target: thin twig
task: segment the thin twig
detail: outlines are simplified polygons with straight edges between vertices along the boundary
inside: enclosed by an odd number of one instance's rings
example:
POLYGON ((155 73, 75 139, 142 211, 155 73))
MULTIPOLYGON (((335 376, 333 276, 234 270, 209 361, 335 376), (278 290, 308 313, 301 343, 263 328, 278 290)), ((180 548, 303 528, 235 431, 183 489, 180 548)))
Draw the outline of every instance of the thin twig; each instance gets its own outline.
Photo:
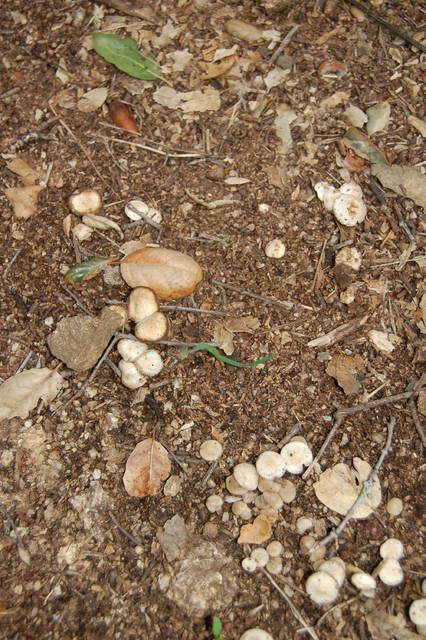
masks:
POLYGON ((213 310, 204 309, 200 309, 195 307, 191 307, 168 305, 160 305, 159 309, 162 311, 166 311, 173 312, 173 311, 180 312, 188 312, 196 314, 200 314, 209 315, 217 317, 226 317, 227 315, 225 312, 213 310))
POLYGON ((112 513, 113 512, 109 512, 109 516, 112 521, 122 534, 126 537, 137 546, 141 546, 143 545, 142 541, 141 541, 136 538, 119 524, 119 523, 115 517, 112 513))
POLYGON ((319 640, 319 637, 314 628, 308 624, 302 615, 287 594, 280 587, 267 570, 260 566, 259 565, 259 570, 266 576, 269 581, 275 588, 288 605, 295 618, 301 623, 303 627, 309 634, 314 640, 319 640))
POLYGON ((419 392, 415 390, 413 391, 409 391, 399 394, 382 398, 377 400, 372 401, 358 404, 352 407, 338 409, 335 414, 336 418, 343 417, 365 411, 374 408, 385 405, 390 404, 413 397, 419 392))
POLYGON ((216 200, 215 201, 207 202, 203 200, 191 192, 187 189, 185 189, 185 193, 189 196, 188 197, 198 204, 205 207, 209 210, 214 210, 224 206, 229 206, 236 203, 234 200, 228 198, 216 200))
POLYGON ((184 464, 180 461, 170 449, 169 447, 164 444, 165 443, 160 440, 157 441, 167 450, 167 451, 170 456, 178 466, 182 469, 185 474, 187 474, 187 469, 186 469, 184 464))
POLYGON ((4 279, 5 279, 10 269, 22 251, 22 248, 19 248, 14 254, 6 267, 3 272, 2 277, 4 279))
POLYGON ((344 420, 344 416, 335 417, 334 424, 332 428, 329 432, 323 444, 315 457, 302 476, 302 479, 305 480, 309 477, 314 467, 322 456, 328 447, 331 441, 344 420))
POLYGON ((301 25, 296 23, 290 30, 284 38, 278 47, 272 55, 269 62, 269 66, 272 66, 281 54, 284 49, 290 42, 294 34, 297 32, 301 25))
POLYGON ((218 460, 215 460, 210 466, 207 472, 202 480, 201 485, 204 486, 205 486, 216 468, 218 464, 218 460))
POLYGON ((316 292, 318 288, 320 288, 321 284, 320 279, 320 275, 322 271, 322 265, 325 251, 327 243, 327 239, 325 239, 323 243, 319 258, 317 264, 312 285, 311 292, 316 292))
POLYGON ((132 228, 141 224, 142 221, 148 224, 158 230, 162 229, 162 225, 156 222, 150 217, 146 214, 137 209, 129 202, 126 206, 131 212, 137 214, 142 219, 123 225, 123 228, 132 228))
POLYGON ((111 137, 103 136, 99 134, 93 134, 93 136, 104 140, 124 144, 138 148, 169 158, 198 158, 205 157, 204 154, 192 153, 176 153, 165 151, 139 143, 119 138, 115 138, 111 137))
POLYGON ((359 599, 360 597, 361 596, 357 595, 343 602, 341 602, 333 606, 324 613, 317 621, 315 625, 317 627, 319 627, 327 616, 333 611, 339 608, 347 606, 353 602, 359 599))
POLYGON ((19 366, 15 373, 15 375, 16 375, 22 372, 25 368, 27 364, 31 358, 33 354, 33 352, 34 351, 30 350, 24 359, 19 366))
POLYGON ((408 403, 408 405, 412 414, 413 421, 417 431, 422 443, 423 447, 426 447, 426 438, 424 430, 421 424, 415 403, 412 397, 408 403))
POLYGON ((61 283, 61 287, 74 301, 81 310, 87 315, 93 317, 94 315, 93 313, 88 310, 88 309, 79 299, 65 284, 61 283))
POLYGON ((350 508, 341 522, 336 528, 332 530, 330 534, 320 542, 320 546, 325 546, 333 540, 337 540, 342 532, 349 522, 354 513, 364 500, 376 477, 390 449, 396 420, 394 416, 389 420, 388 430, 388 434, 386 442, 381 454, 375 466, 371 471, 367 479, 363 484, 362 489, 360 493, 351 508, 350 508))
POLYGON ((307 347, 317 347, 328 346, 337 342, 338 342, 363 326, 367 321, 369 314, 359 317, 353 319, 337 327, 328 333, 314 339, 307 343, 307 347))
POLYGON ((293 308, 294 304, 292 302, 280 301, 270 298, 265 297, 257 294, 252 293, 239 287, 217 280, 212 280, 212 284, 222 287, 241 294, 261 301, 265 303, 265 304, 269 304, 283 308, 287 310, 293 308))

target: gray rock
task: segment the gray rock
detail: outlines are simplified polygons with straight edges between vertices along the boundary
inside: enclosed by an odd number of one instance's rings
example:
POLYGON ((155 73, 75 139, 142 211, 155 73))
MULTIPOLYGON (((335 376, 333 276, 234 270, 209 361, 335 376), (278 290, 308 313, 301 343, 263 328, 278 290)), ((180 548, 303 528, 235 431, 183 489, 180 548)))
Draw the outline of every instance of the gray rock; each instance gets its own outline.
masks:
POLYGON ((172 562, 180 557, 190 541, 190 535, 187 529, 184 521, 179 515, 175 515, 170 519, 165 522, 163 531, 159 531, 157 534, 158 541, 169 562, 172 562))

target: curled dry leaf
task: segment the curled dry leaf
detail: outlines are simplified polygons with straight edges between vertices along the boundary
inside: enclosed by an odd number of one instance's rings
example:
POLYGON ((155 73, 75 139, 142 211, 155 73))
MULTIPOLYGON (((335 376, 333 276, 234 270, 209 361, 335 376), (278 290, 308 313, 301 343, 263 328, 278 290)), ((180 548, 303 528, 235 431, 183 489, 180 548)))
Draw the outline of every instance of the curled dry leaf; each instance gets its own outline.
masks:
POLYGON ((125 472, 123 478, 123 483, 128 494, 134 497, 143 497, 147 495, 156 495, 161 490, 162 482, 169 476, 171 469, 171 465, 167 451, 163 446, 152 438, 148 438, 137 444, 127 460, 125 472))
POLYGON ((37 212, 37 203, 39 194, 44 188, 43 186, 35 185, 6 189, 4 190, 5 194, 12 206, 16 217, 25 219, 28 218, 37 212))
POLYGON ((426 210, 426 176, 412 166, 402 166, 394 165, 390 166, 383 164, 376 164, 371 167, 371 172, 373 176, 377 177, 383 186, 392 190, 399 195, 412 199, 415 203, 426 210))
POLYGON ((55 370, 51 370, 47 368, 34 368, 22 372, 13 376, 0 385, 0 419, 17 417, 26 418, 31 410, 35 408, 40 398, 47 402, 55 398, 60 389, 64 386, 65 380, 55 370))
POLYGON ((89 227, 104 230, 113 229, 117 231, 121 239, 125 238, 118 224, 112 220, 104 216, 97 215, 93 214, 83 215, 82 219, 83 223, 89 227))
POLYGON ((232 332, 226 328, 222 323, 215 323, 213 338, 215 344, 224 351, 226 355, 230 355, 234 352, 233 336, 232 332))
POLYGON ((342 387, 346 395, 357 394, 361 390, 361 386, 359 382, 359 378, 365 368, 364 363, 361 357, 357 355, 353 357, 349 356, 345 356, 335 355, 330 361, 326 369, 327 374, 335 378, 340 386, 342 387))
POLYGON ((212 87, 205 88, 204 91, 200 90, 185 92, 179 92, 170 87, 161 87, 154 92, 153 97, 156 103, 171 109, 175 109, 180 108, 184 113, 195 112, 216 111, 221 107, 220 93, 212 87))
MULTIPOLYGON (((313 485, 315 493, 318 499, 330 509, 344 516, 355 502, 362 488, 362 484, 368 477, 371 471, 370 465, 359 458, 354 458, 353 463, 355 469, 350 469, 345 463, 339 463, 331 468, 324 471, 320 476, 319 480, 313 485)), ((360 519, 367 518, 380 503, 381 499, 381 491, 380 482, 376 476, 364 500, 355 511, 352 517, 356 519, 360 519)))
POLYGON ((263 32, 259 28, 252 24, 237 19, 233 19, 228 21, 225 25, 225 31, 232 36, 247 42, 256 42, 264 39, 263 32))
POLYGON ((78 100, 77 105, 78 110, 84 113, 92 112, 98 110, 104 103, 107 97, 108 93, 108 89, 104 87, 100 87, 91 90, 87 92, 78 100))
POLYGON ((202 271, 198 263, 189 256, 177 251, 161 248, 146 247, 128 255, 121 261, 121 275, 126 282, 131 288, 142 286, 152 289, 161 299, 168 300, 178 299, 191 294, 202 278, 202 271))
POLYGON ((261 516, 257 516, 253 522, 242 526, 240 530, 240 534, 238 540, 237 539, 238 544, 261 544, 266 541, 269 540, 272 534, 271 524, 267 519, 261 516))
POLYGON ((40 172, 25 161, 20 158, 15 158, 6 164, 8 169, 20 177, 22 181, 25 186, 31 186, 36 184, 40 180, 42 176, 40 172))
POLYGON ((356 154, 372 163, 386 163, 387 161, 383 153, 370 141, 369 137, 357 128, 353 127, 347 131, 343 139, 346 146, 353 150, 356 154))
POLYGON ((237 56, 233 55, 234 56, 225 57, 215 62, 205 63, 204 68, 205 74, 202 79, 207 80, 219 77, 225 74, 233 67, 237 60, 237 56))

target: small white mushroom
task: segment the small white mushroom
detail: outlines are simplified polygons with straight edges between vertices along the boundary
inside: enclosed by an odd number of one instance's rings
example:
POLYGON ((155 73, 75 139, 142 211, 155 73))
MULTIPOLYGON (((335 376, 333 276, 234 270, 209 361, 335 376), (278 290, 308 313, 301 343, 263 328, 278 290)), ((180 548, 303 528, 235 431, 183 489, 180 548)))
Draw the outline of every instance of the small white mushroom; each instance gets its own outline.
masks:
POLYGON ((258 565, 258 566, 265 567, 267 564, 269 560, 269 555, 267 551, 263 548, 262 547, 258 547, 251 552, 251 558, 253 558, 258 565))
POLYGON ((317 568, 317 566, 324 558, 326 553, 326 549, 325 546, 322 546, 317 544, 313 547, 309 553, 309 560, 314 566, 314 568, 317 568))
POLYGON ((326 182, 318 182, 314 187, 315 190, 320 201, 324 203, 324 207, 328 212, 333 210, 334 203, 338 195, 338 191, 334 187, 330 185, 326 182))
POLYGON ((305 443, 297 441, 291 441, 282 447, 280 454, 284 464, 284 469, 290 473, 295 474, 299 474, 303 472, 304 466, 308 466, 312 462, 313 458, 312 453, 308 446, 305 443))
POLYGON ((267 545, 266 550, 269 555, 271 558, 276 557, 280 557, 283 553, 283 548, 282 544, 278 541, 272 541, 267 545))
POLYGON ((205 461, 212 462, 218 460, 221 456, 223 452, 223 448, 220 442, 210 439, 203 442, 200 447, 200 455, 205 461))
POLYGON ((245 572, 251 573, 255 572, 257 570, 258 566, 257 562, 252 558, 248 557, 243 559, 241 565, 245 572))
POLYGON ((271 258, 278 259, 282 258, 285 254, 285 245, 279 238, 275 238, 266 244, 265 249, 265 253, 267 257, 271 258))
POLYGON ((237 496, 241 496, 247 493, 247 489, 243 487, 236 481, 234 475, 233 477, 233 474, 226 478, 225 483, 227 490, 233 495, 237 496))
POLYGON ((282 477, 284 474, 284 460, 277 452, 271 451, 266 451, 261 453, 256 462, 256 469, 259 475, 263 478, 269 480, 282 477))
POLYGON ((160 224, 162 220, 162 216, 161 212, 154 208, 148 205, 144 202, 140 200, 133 200, 125 205, 125 213, 129 219, 133 221, 137 221, 141 219, 142 215, 147 216, 151 219, 158 224, 160 224))
POLYGON ((409 617, 412 623, 419 627, 424 627, 426 624, 426 598, 422 598, 413 601, 409 608, 409 617))
POLYGON ((291 481, 287 480, 283 480, 282 485, 279 491, 279 494, 282 499, 284 503, 291 503, 295 499, 296 495, 296 487, 291 481))
POLYGON ((312 518, 302 516, 297 519, 296 524, 296 530, 299 535, 302 535, 307 531, 312 528, 313 528, 314 524, 312 518))
POLYGON ((154 349, 151 349, 146 351, 139 357, 135 360, 135 364, 139 371, 145 375, 149 377, 153 377, 159 374, 163 367, 163 361, 160 354, 154 349))
POLYGON ((363 193, 361 188, 357 183, 353 182, 347 182, 349 183, 345 183, 340 187, 339 191, 341 194, 350 195, 357 198, 363 198, 363 193))
POLYGON ((271 508, 276 511, 279 511, 283 506, 283 501, 279 494, 271 492, 264 492, 262 495, 258 495, 255 500, 255 505, 260 509, 271 508))
POLYGON ((124 360, 120 360, 119 364, 119 368, 121 372, 121 381, 123 385, 130 389, 137 389, 144 385, 147 380, 145 376, 141 373, 133 363, 124 360))
POLYGON ((93 229, 83 223, 78 223, 77 225, 73 227, 72 232, 73 236, 79 241, 81 242, 90 239, 91 236, 93 232, 93 229))
POLYGON ((84 215, 97 213, 102 208, 102 201, 98 192, 94 190, 86 190, 70 195, 69 206, 73 212, 79 215, 84 215))
POLYGON ((274 640, 272 636, 267 632, 259 628, 253 628, 245 631, 241 636, 240 640, 274 640))
POLYGON ((218 495, 214 494, 214 495, 209 496, 206 501, 206 506, 209 512, 212 513, 218 512, 221 510, 223 503, 223 499, 218 495))
POLYGON ((367 598, 375 598, 376 594, 376 589, 365 589, 361 591, 361 595, 367 598))
POLYGON ((364 201, 360 198, 355 197, 351 195, 339 194, 334 203, 333 212, 335 217, 342 225, 350 227, 356 226, 356 224, 363 222, 367 214, 367 209, 364 201))
POLYGON ((273 557, 271 558, 270 558, 266 566, 266 567, 269 572, 270 573, 274 575, 279 575, 282 571, 282 561, 280 557, 273 557))
POLYGON ((278 483, 271 480, 267 480, 263 478, 259 478, 258 481, 258 488, 262 493, 265 492, 279 493, 279 492, 281 488, 281 484, 278 483))
POLYGON ((377 571, 380 579, 383 583, 389 586, 397 586, 403 582, 404 576, 402 569, 398 561, 391 558, 389 558, 382 561, 378 567, 377 571))
POLYGON ((135 325, 135 336, 140 340, 148 342, 154 342, 162 340, 166 337, 168 330, 168 324, 166 316, 161 312, 157 311, 135 325))
POLYGON ((300 540, 300 549, 303 554, 309 554, 312 550, 316 544, 316 542, 315 538, 311 535, 304 535, 300 540))
POLYGON ((353 247, 344 247, 336 254, 335 259, 335 265, 343 264, 344 265, 355 271, 359 271, 361 264, 361 255, 357 248, 353 247))
POLYGON ((401 499, 396 497, 393 497, 387 502, 386 509, 389 514, 390 515, 394 517, 400 515, 403 509, 403 503, 401 499))
POLYGON ((147 345, 133 340, 127 339, 121 339, 117 345, 117 349, 120 354, 125 361, 129 362, 133 362, 143 354, 147 351, 147 345))
POLYGON ((235 478, 239 485, 245 488, 250 491, 252 491, 256 489, 258 485, 258 476, 256 468, 253 464, 247 463, 240 463, 235 466, 233 470, 233 474, 235 478))
POLYGON ((128 302, 128 310, 130 319, 136 322, 140 322, 154 313, 158 310, 158 302, 155 293, 147 287, 135 287, 130 294, 128 302))
POLYGON ((399 539, 393 538, 388 538, 380 547, 380 556, 384 559, 391 559, 400 560, 404 555, 404 549, 403 545, 399 539))
POLYGON ((338 596, 339 592, 339 588, 337 583, 329 574, 322 571, 315 572, 307 580, 305 586, 306 591, 314 603, 318 605, 331 604, 338 596))
POLYGON ((338 557, 334 557, 321 563, 318 570, 328 573, 337 583, 340 588, 345 580, 345 564, 343 560, 338 557))
POLYGON ((360 591, 368 590, 376 588, 376 581, 374 577, 364 572, 357 572, 351 575, 351 580, 352 584, 360 591))
POLYGON ((247 521, 251 519, 252 513, 250 507, 243 501, 242 500, 233 503, 231 508, 232 512, 235 516, 247 521))

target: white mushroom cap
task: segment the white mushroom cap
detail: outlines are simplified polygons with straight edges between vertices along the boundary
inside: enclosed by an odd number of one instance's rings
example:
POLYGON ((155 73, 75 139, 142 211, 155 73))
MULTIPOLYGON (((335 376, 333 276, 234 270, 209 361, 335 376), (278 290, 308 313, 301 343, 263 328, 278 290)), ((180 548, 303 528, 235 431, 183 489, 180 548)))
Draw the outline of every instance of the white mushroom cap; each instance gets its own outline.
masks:
POLYGON ((316 544, 316 542, 315 538, 311 535, 306 535, 301 537, 300 542, 300 549, 303 554, 309 554, 316 544))
POLYGON ((274 640, 272 636, 267 632, 259 628, 253 628, 244 632, 240 639, 241 640, 274 640))
POLYGON ((296 495, 296 487, 291 481, 287 480, 283 480, 282 485, 279 491, 280 496, 285 503, 291 503, 295 499, 296 495))
POLYGON ((384 559, 393 559, 397 560, 401 559, 404 555, 404 549, 403 545, 399 539, 393 538, 388 538, 380 547, 380 556, 384 559))
POLYGON ((258 485, 258 476, 256 468, 253 464, 247 463, 241 463, 234 466, 233 473, 236 480, 240 485, 248 490, 252 491, 256 489, 258 485))
POLYGON ((277 452, 271 451, 266 451, 261 453, 256 462, 256 468, 260 477, 270 480, 284 476, 284 462, 282 457, 277 452))
POLYGON ((140 322, 157 311, 158 311, 158 302, 155 293, 147 287, 135 287, 130 294, 128 302, 128 310, 130 319, 136 322, 140 322))
POLYGON ((403 503, 401 499, 396 497, 393 497, 387 502, 386 509, 390 516, 396 516, 400 515, 403 509, 403 503))
POLYGON ((334 557, 321 563, 318 570, 328 573, 337 583, 341 587, 345 579, 345 563, 340 557, 334 557))
POLYGON ((241 500, 233 503, 231 508, 234 515, 244 520, 250 520, 252 516, 251 508, 243 501, 241 500))
POLYGON ((130 362, 134 362, 138 358, 144 353, 146 352, 148 348, 146 344, 132 340, 128 339, 121 339, 117 345, 117 349, 120 354, 125 361, 130 362))
POLYGON ((141 373, 133 363, 124 360, 120 360, 119 364, 119 368, 121 372, 121 381, 123 385, 130 389, 137 389, 145 384, 147 380, 145 376, 141 373))
POLYGON ((334 202, 333 210, 335 218, 344 226, 352 227, 359 223, 363 222, 367 214, 367 209, 365 204, 362 199, 350 195, 340 194, 334 202))
POLYGON ((269 555, 267 551, 263 548, 259 547, 254 549, 251 553, 251 558, 253 558, 258 565, 258 566, 265 567, 267 564, 269 560, 269 555))
POLYGON ((291 441, 282 447, 280 454, 284 463, 284 469, 290 473, 295 474, 299 474, 303 472, 303 468, 311 463, 313 459, 312 453, 308 446, 305 443, 297 441, 291 441))
POLYGON ((305 586, 306 591, 314 603, 318 605, 330 604, 338 597, 339 589, 337 582, 327 573, 322 571, 315 572, 307 580, 305 586))
POLYGON ((290 441, 291 442, 300 442, 305 444, 306 445, 307 445, 307 441, 304 437, 300 435, 295 435, 297 436, 292 437, 290 441))
POLYGON ((356 247, 344 247, 335 255, 335 265, 343 264, 347 266, 355 271, 359 271, 361 264, 361 255, 359 251, 356 247))
POLYGON ((342 194, 354 196, 354 197, 362 199, 363 197, 363 193, 361 188, 357 183, 353 182, 347 182, 349 183, 345 183, 340 187, 339 192, 342 194))
POLYGON ((376 581, 374 577, 366 573, 362 572, 355 572, 351 577, 351 581, 354 586, 361 591, 365 590, 376 589, 376 581))
POLYGON ((324 208, 328 211, 332 211, 336 199, 339 194, 335 188, 326 182, 318 182, 314 187, 318 197, 324 204, 324 208))
POLYGON ((409 608, 409 617, 411 621, 417 626, 423 627, 426 623, 426 598, 421 598, 423 599, 418 599, 412 602, 409 608))
POLYGON ((161 371, 163 367, 163 361, 160 354, 154 349, 150 349, 143 353, 135 362, 136 367, 144 374, 150 377, 158 375, 161 371))
POLYGON ((279 494, 271 492, 265 492, 262 494, 257 496, 255 500, 255 505, 260 509, 271 508, 277 511, 281 509, 283 505, 283 501, 279 494))
POLYGON ((266 550, 270 557, 278 557, 282 555, 283 553, 283 548, 282 544, 278 541, 272 541, 267 545, 266 550))
POLYGON ((279 575, 282 571, 282 561, 280 557, 273 557, 271 558, 270 558, 266 566, 266 567, 269 572, 270 573, 274 575, 279 575))
POLYGON ((207 498, 206 502, 206 506, 209 512, 213 513, 217 512, 221 510, 223 504, 223 500, 221 496, 217 495, 212 495, 207 498))
POLYGON ((98 192, 94 190, 85 190, 71 195, 69 199, 69 205, 72 211, 79 215, 93 214, 99 211, 102 206, 102 201, 98 192))
POLYGON ((312 528, 314 524, 312 518, 302 516, 297 519, 296 524, 296 530, 299 535, 302 535, 307 531, 312 528))
POLYGON ((259 477, 258 482, 258 490, 262 492, 266 492, 279 493, 279 492, 281 488, 281 484, 272 480, 267 480, 263 478, 259 477))
POLYGON ((241 496, 247 493, 247 489, 243 487, 242 488, 236 480, 232 473, 231 475, 226 478, 225 483, 227 490, 233 495, 237 496, 241 496))
POLYGON ((247 557, 242 560, 242 567, 246 572, 251 573, 255 572, 259 566, 255 560, 251 557, 247 557))
POLYGON ((273 240, 269 241, 265 247, 265 253, 267 257, 271 258, 278 259, 282 258, 285 254, 285 246, 283 242, 278 238, 274 238, 273 240))
POLYGON ((161 340, 167 335, 168 327, 167 317, 161 312, 157 311, 136 324, 135 329, 135 336, 142 341, 153 342, 161 340))
POLYGON ((426 578, 424 579, 423 579, 421 587, 422 593, 424 595, 426 595, 426 578))
POLYGON ((325 546, 319 545, 317 544, 310 550, 309 555, 309 560, 313 565, 316 570, 318 564, 320 564, 322 560, 323 561, 326 554, 326 550, 325 546))
POLYGON ((125 205, 125 213, 130 220, 137 221, 141 219, 141 215, 139 215, 139 212, 150 218, 155 222, 159 224, 162 220, 161 212, 154 208, 148 205, 144 202, 136 199, 131 201, 125 205))
POLYGON ((90 239, 91 236, 93 232, 93 229, 83 223, 79 223, 73 227, 72 231, 73 235, 77 240, 81 242, 90 239))
POLYGON ((361 595, 367 598, 375 598, 376 594, 376 589, 365 589, 361 591, 361 595))
POLYGON ((205 461, 212 462, 218 460, 221 456, 223 452, 223 448, 220 442, 210 439, 203 442, 200 447, 200 455, 205 461))
POLYGON ((403 582, 404 576, 402 569, 398 560, 388 558, 381 562, 378 568, 378 574, 381 581, 385 584, 389 586, 397 586, 403 582))

